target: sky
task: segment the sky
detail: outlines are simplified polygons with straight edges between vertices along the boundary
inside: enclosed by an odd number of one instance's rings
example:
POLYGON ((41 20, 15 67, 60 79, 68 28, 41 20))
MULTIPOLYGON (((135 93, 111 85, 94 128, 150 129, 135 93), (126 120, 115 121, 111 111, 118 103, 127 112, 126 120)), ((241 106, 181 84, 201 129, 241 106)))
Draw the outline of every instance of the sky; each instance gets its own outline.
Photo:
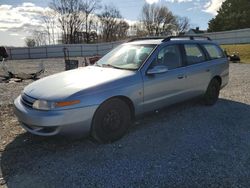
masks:
MULTIPOLYGON (((0 46, 23 46, 25 45, 24 41, 25 37, 30 36, 33 30, 41 28, 42 23, 39 18, 39 14, 43 12, 48 9, 51 0, 0 0, 0 46)), ((152 4, 154 3, 158 4, 162 4, 168 7, 172 12, 175 15, 188 17, 193 28, 200 27, 200 29, 205 30, 207 29, 209 20, 216 16, 217 11, 221 5, 224 0, 102 0, 102 5, 113 5, 119 9, 122 15, 126 20, 130 21, 134 21, 139 20, 141 10, 144 3, 152 4)))

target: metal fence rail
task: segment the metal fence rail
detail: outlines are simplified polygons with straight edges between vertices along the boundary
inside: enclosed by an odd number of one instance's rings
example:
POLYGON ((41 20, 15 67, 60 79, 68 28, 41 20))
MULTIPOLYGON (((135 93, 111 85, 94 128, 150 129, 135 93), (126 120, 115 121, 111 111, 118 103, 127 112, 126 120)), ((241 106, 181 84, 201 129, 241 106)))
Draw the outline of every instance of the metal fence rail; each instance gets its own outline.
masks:
POLYGON ((121 41, 117 42, 104 43, 92 44, 73 44, 55 45, 51 46, 33 47, 9 48, 7 49, 9 54, 9 59, 17 59, 15 60, 22 59, 32 59, 49 58, 53 58, 64 57, 64 53, 62 49, 67 48, 69 52, 69 56, 72 57, 78 56, 79 57, 88 56, 99 55, 103 55, 107 53, 112 49, 122 43, 121 41))
MULTIPOLYGON (((125 41, 120 41, 116 42, 105 43, 91 44, 73 44, 57 45, 37 47, 30 48, 26 47, 18 48, 9 48, 7 49, 10 56, 9 59, 29 59, 50 58, 56 58, 64 56, 63 49, 66 48, 69 50, 69 56, 72 57, 78 56, 78 57, 98 55, 103 55, 105 54, 115 47, 124 42, 125 41)), ((209 33, 201 34, 209 37, 216 42, 220 44, 239 44, 250 43, 250 27, 249 29, 245 29, 229 31, 221 32, 209 33)))
POLYGON ((220 44, 245 44, 250 43, 250 28, 246 29, 236 30, 220 32, 207 33, 203 34, 209 37, 216 42, 220 44))

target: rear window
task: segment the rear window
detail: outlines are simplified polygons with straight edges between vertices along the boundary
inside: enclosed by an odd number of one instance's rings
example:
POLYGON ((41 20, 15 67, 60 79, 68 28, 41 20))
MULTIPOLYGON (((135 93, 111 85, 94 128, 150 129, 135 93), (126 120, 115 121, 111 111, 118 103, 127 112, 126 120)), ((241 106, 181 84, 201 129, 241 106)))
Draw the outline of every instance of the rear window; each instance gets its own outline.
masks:
POLYGON ((203 62, 206 59, 205 56, 201 50, 198 45, 194 44, 185 44, 184 47, 186 55, 186 60, 188 65, 191 65, 203 62))
POLYGON ((211 44, 204 44, 203 47, 205 48, 209 55, 211 59, 217 59, 222 58, 224 57, 224 53, 223 52, 218 46, 211 44))

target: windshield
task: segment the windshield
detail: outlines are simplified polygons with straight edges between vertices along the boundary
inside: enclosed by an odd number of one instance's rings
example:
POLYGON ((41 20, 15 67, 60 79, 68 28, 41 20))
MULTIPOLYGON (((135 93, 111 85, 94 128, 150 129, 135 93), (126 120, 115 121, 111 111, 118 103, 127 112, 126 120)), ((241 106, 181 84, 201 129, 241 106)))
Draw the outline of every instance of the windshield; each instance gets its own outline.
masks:
POLYGON ((134 70, 138 69, 141 65, 147 58, 153 50, 154 49, 156 45, 151 45, 140 44, 142 45, 124 44, 126 45, 121 45, 116 48, 110 52, 102 58, 95 64, 98 66, 107 67, 111 67, 115 68, 124 69, 134 70))

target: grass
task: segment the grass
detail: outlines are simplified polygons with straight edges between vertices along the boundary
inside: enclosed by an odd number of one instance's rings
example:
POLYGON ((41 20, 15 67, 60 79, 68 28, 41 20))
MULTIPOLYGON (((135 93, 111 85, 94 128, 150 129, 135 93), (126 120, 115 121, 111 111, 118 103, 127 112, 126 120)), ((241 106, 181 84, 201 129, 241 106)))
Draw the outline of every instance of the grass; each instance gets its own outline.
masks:
POLYGON ((238 44, 234 45, 221 45, 222 48, 227 51, 228 55, 231 55, 235 53, 239 53, 240 59, 241 57, 241 62, 244 63, 250 63, 250 44, 238 44))

